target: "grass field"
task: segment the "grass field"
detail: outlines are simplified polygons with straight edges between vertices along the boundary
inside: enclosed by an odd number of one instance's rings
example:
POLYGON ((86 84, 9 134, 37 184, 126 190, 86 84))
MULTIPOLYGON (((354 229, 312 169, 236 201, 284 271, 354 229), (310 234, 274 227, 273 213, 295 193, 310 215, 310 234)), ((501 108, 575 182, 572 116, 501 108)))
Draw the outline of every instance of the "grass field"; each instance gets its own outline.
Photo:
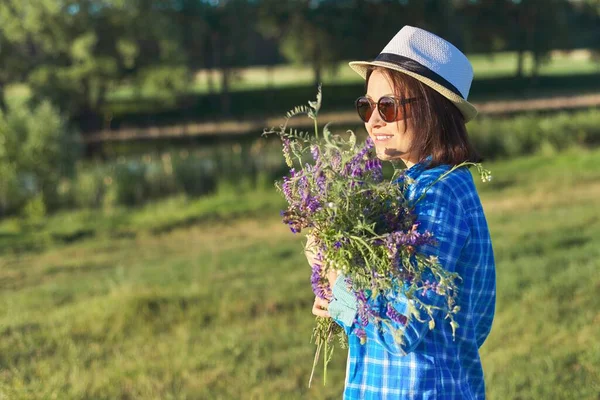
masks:
MULTIPOLYGON (((307 388, 313 353, 309 340, 313 323, 309 268, 301 250, 302 237, 291 234, 278 218, 282 202, 275 192, 238 195, 231 190, 213 198, 190 201, 177 198, 136 210, 116 209, 103 213, 88 211, 62 214, 25 224, 13 218, 0 223, 0 399, 340 399, 344 379, 345 351, 335 353, 326 388, 319 370, 312 388, 307 388)), ((539 155, 487 164, 494 176, 492 183, 478 185, 490 227, 497 264, 498 297, 496 317, 491 335, 481 349, 489 399, 597 399, 600 392, 600 221, 600 150, 568 149, 558 154, 539 155)))

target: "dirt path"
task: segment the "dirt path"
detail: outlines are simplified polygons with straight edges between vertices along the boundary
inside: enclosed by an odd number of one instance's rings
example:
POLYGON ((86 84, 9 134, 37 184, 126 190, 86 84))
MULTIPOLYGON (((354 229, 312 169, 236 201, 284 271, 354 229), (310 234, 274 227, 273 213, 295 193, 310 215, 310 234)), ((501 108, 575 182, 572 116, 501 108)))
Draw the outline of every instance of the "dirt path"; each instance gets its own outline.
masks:
MULTIPOLYGON (((140 128, 128 128, 117 130, 105 130, 84 136, 84 143, 96 143, 108 141, 121 141, 173 137, 208 136, 239 134, 258 134, 266 127, 277 127, 283 122, 283 118, 271 118, 264 120, 244 121, 192 123, 162 127, 140 128)), ((519 100, 494 101, 479 103, 474 103, 481 115, 491 115, 515 112, 560 109, 573 109, 600 106, 600 93, 575 96, 561 96, 548 98, 519 100)), ((319 123, 328 123, 356 125, 359 120, 354 111, 319 113, 319 123)), ((312 122, 307 119, 299 118, 290 121, 290 126, 299 127, 311 126, 312 122)))

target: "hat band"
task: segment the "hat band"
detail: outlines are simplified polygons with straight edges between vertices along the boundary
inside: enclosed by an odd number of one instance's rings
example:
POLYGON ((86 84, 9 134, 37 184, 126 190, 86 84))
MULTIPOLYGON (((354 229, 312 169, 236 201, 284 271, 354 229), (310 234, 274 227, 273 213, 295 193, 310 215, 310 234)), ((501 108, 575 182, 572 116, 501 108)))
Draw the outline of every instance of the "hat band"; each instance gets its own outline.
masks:
POLYGON ((375 61, 380 61, 389 62, 397 65, 408 71, 413 72, 429 79, 443 86, 457 95, 464 99, 463 96, 457 88, 444 78, 435 72, 410 58, 391 53, 381 53, 376 57, 375 61))

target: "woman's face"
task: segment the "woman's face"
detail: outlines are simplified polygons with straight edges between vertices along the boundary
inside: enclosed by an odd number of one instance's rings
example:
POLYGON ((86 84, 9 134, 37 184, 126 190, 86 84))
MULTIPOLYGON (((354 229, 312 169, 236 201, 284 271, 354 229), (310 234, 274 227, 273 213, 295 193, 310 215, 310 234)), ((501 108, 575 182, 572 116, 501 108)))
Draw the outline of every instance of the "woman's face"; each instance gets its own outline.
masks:
MULTIPOLYGON (((383 160, 402 159, 408 168, 416 162, 414 156, 408 153, 409 148, 412 142, 413 132, 413 128, 410 119, 388 123, 383 120, 376 108, 372 113, 370 120, 365 123, 365 127, 375 146, 377 157, 383 160)), ((395 96, 393 87, 386 77, 379 69, 375 69, 371 74, 368 83, 367 94, 376 104, 381 96, 395 96)))

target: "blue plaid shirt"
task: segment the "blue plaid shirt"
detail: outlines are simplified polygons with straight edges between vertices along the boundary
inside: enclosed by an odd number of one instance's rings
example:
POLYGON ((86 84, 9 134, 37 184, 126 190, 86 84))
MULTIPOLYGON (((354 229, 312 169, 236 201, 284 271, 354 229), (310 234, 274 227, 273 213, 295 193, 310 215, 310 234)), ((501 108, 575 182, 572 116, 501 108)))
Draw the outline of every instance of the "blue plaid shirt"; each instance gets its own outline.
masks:
MULTIPOLYGON (((490 332, 495 311, 495 262, 486 218, 470 172, 465 166, 455 170, 429 188, 415 207, 420 232, 431 231, 438 242, 438 246, 424 245, 416 250, 427 255, 437 255, 443 268, 459 273, 457 304, 461 307, 454 320, 459 324, 454 341, 449 320, 440 312, 434 314, 435 328, 429 331, 428 318, 424 313, 424 323, 414 319, 405 327, 392 323, 396 329, 404 329, 404 345, 398 345, 384 324, 381 330, 371 321, 365 328, 367 340, 364 346, 353 332, 357 309, 355 300, 340 275, 333 288, 334 297, 328 308, 333 319, 345 329, 349 342, 344 399, 456 399, 465 400, 485 398, 484 375, 478 351, 490 332)), ((451 168, 448 164, 428 169, 423 168, 429 158, 407 170, 406 175, 415 181, 408 188, 408 199, 414 202, 422 195, 426 187, 451 168)), ((398 293, 388 299, 398 312, 408 316, 406 297, 398 293)), ((430 291, 422 300, 437 305, 444 304, 444 298, 430 291)), ((384 309, 387 304, 378 304, 384 309)))

